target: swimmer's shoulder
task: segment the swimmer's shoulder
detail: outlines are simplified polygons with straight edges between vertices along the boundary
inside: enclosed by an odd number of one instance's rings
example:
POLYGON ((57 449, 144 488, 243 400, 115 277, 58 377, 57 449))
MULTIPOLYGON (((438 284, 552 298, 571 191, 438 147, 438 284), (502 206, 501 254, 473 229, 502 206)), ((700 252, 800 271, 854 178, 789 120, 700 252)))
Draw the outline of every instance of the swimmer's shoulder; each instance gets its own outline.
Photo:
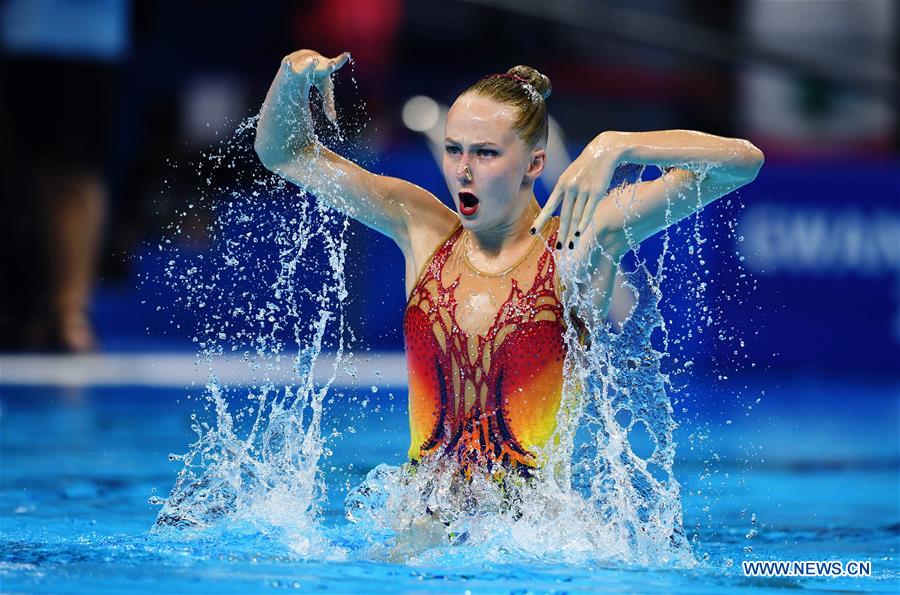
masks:
POLYGON ((460 224, 459 216, 431 192, 407 181, 394 178, 389 197, 389 201, 400 206, 402 232, 396 241, 407 256, 418 253, 430 244, 438 241, 460 224))
POLYGON ((421 221, 409 228, 409 244, 407 249, 403 250, 406 263, 406 291, 407 297, 420 278, 424 269, 437 251, 461 226, 461 222, 456 213, 447 209, 449 216, 442 214, 434 217, 429 221, 421 221))

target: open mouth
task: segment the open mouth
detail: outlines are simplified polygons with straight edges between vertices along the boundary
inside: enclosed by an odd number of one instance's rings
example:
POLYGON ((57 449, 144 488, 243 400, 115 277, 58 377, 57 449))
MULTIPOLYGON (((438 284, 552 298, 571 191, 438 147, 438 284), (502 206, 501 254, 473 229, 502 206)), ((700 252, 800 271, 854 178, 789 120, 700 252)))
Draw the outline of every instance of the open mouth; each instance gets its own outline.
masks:
POLYGON ((474 215, 478 208, 479 200, 475 195, 470 192, 463 191, 459 193, 460 207, 460 212, 464 215, 469 216, 474 215))

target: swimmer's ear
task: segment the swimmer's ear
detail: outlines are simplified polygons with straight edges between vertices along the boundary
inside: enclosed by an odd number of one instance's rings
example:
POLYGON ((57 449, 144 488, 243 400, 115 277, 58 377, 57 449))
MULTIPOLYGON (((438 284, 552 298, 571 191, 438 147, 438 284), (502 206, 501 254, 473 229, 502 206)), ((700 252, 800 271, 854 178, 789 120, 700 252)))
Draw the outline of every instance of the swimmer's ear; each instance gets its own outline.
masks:
POLYGON ((543 171, 546 161, 546 150, 542 148, 537 148, 532 150, 529 164, 525 172, 524 181, 527 182, 533 182, 540 176, 543 171))

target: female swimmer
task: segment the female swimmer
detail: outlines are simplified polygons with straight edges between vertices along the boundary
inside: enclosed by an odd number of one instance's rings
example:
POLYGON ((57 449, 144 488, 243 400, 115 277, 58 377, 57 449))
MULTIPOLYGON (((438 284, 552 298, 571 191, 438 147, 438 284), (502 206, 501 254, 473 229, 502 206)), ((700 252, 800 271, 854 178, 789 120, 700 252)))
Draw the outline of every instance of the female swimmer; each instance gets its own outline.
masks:
MULTIPOLYGON (((749 142, 692 131, 601 132, 563 173, 543 209, 536 200, 532 187, 545 166, 548 123, 546 102, 551 90, 549 79, 526 65, 480 79, 458 97, 447 114, 442 170, 456 210, 451 210, 427 190, 400 179, 373 174, 316 142, 308 99, 313 85, 321 94, 328 119, 336 119, 332 74, 348 62, 347 52, 330 60, 309 49, 285 56, 265 99, 257 126, 255 149, 266 168, 316 195, 322 201, 393 239, 404 254, 407 303, 403 323, 409 375, 410 458, 452 457, 469 478, 476 469, 495 477, 513 468, 527 475, 537 464, 536 453, 553 434, 562 391, 565 328, 557 268, 565 260, 587 279, 596 313, 605 318, 619 261, 631 247, 755 178, 763 162, 763 153, 749 142), (615 168, 622 163, 656 165, 665 171, 660 178, 608 190, 615 168), (702 176, 690 164, 709 166, 702 176), (550 217, 560 205, 560 216, 550 217)), ((603 320, 584 320, 584 331, 603 320)))

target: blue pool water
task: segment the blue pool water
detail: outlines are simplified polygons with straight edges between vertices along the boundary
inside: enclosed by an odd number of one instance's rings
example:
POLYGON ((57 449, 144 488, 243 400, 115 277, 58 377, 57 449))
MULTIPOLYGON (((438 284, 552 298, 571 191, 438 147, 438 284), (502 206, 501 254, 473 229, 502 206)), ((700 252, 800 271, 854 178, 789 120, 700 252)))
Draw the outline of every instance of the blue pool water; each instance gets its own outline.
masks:
POLYGON ((709 559, 691 570, 565 564, 508 556, 496 562, 468 555, 464 544, 445 556, 412 565, 368 560, 360 554, 358 529, 344 520, 343 497, 378 463, 400 464, 407 445, 405 393, 398 389, 365 390, 370 400, 365 417, 358 417, 358 402, 337 399, 327 407, 323 428, 344 430, 329 443, 335 453, 322 464, 330 493, 322 518, 329 541, 349 552, 342 560, 300 559, 278 533, 236 527, 226 531, 150 533, 159 508, 147 502, 152 495, 166 497, 181 466, 168 460, 169 453, 183 453, 192 439, 189 414, 200 406, 187 390, 114 387, 79 389, 9 386, 0 387, 0 542, 0 586, 4 592, 232 592, 288 590, 346 592, 490 592, 669 591, 718 592, 724 589, 755 591, 788 589, 897 592, 900 582, 900 395, 896 381, 806 378, 744 380, 747 392, 767 395, 751 412, 731 405, 717 386, 694 389, 696 403, 679 429, 676 475, 683 486, 684 528, 699 537, 696 553, 709 559), (872 578, 750 578, 742 576, 741 560, 866 560, 872 562, 872 578), (711 463, 706 456, 714 450, 721 460, 711 463))

